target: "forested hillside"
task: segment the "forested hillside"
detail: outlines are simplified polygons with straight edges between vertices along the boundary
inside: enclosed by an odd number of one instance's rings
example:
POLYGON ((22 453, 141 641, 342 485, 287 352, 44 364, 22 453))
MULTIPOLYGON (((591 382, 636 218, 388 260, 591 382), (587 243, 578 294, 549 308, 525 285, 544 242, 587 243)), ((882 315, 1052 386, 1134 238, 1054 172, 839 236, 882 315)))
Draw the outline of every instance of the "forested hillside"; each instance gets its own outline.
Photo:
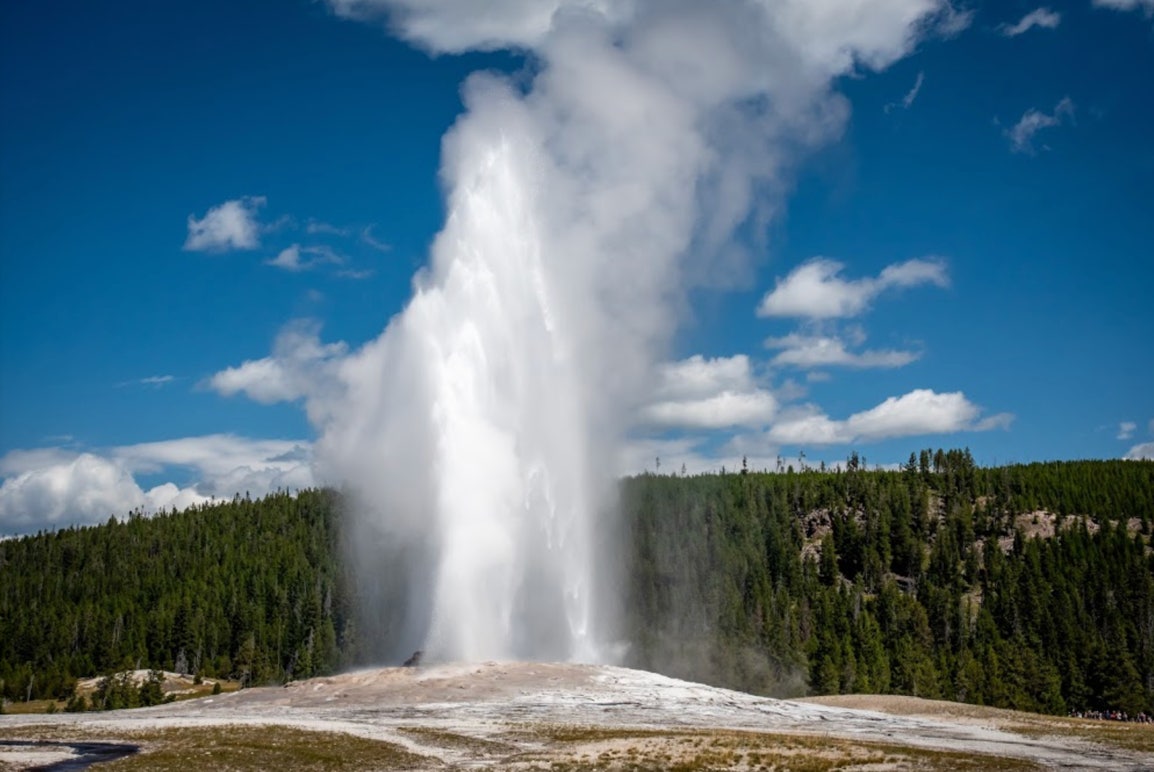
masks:
POLYGON ((231 678, 253 685, 330 671, 343 663, 340 649, 351 650, 351 622, 340 562, 337 495, 327 491, 304 491, 296 497, 278 493, 257 501, 245 499, 149 518, 135 515, 97 527, 71 529, 0 542, 0 680, 8 700, 69 696, 76 678, 126 669, 157 668, 231 678))
MULTIPOLYGON (((1110 708, 1135 713, 1154 709, 1154 562, 1150 548, 1150 522, 1154 514, 1154 462, 1093 461, 978 468, 966 451, 924 451, 900 471, 868 471, 855 455, 841 472, 812 470, 685 476, 644 475, 621 482, 621 535, 629 544, 622 588, 627 664, 761 693, 895 692, 1051 712, 1110 708)), ((263 683, 313 675, 358 662, 351 587, 341 566, 340 496, 330 491, 311 491, 231 503, 0 542, 0 678, 8 700, 68 694, 74 678, 130 668, 165 668, 263 683)))
POLYGON ((744 473, 695 477, 644 475, 624 482, 624 508, 633 522, 633 559, 629 589, 631 664, 756 692, 892 692, 1048 712, 1088 709, 1151 711, 1154 681, 1154 564, 1150 552, 1150 521, 1154 513, 1154 462, 1097 461, 977 468, 966 451, 922 452, 901 471, 865 471, 852 455, 844 472, 744 473))

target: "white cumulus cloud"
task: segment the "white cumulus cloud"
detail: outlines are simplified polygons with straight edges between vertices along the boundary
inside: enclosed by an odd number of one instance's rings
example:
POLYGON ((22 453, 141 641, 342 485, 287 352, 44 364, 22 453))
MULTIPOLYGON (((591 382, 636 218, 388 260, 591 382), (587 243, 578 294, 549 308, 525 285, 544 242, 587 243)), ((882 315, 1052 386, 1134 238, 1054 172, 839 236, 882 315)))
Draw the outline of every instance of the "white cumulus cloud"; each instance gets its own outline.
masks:
POLYGON ((708 358, 698 354, 682 360, 665 364, 659 370, 660 383, 657 394, 669 398, 703 397, 727 390, 744 390, 750 388, 753 380, 752 367, 748 355, 708 358))
POLYGON ((344 342, 322 343, 319 336, 320 325, 310 320, 300 320, 286 327, 277 338, 271 356, 247 361, 216 373, 208 379, 207 386, 224 396, 242 394, 262 404, 294 401, 317 393, 335 374, 349 349, 344 342))
POLYGON ((948 276, 944 263, 939 260, 916 259, 888 266, 875 278, 848 280, 841 277, 844 264, 825 258, 814 258, 796 268, 783 279, 778 280, 774 289, 765 295, 758 308, 758 315, 764 317, 803 317, 814 319, 840 318, 857 316, 866 310, 874 299, 885 290, 927 284, 943 287, 948 286, 948 276))
POLYGON ((1154 442, 1149 442, 1136 445, 1129 450, 1124 457, 1127 460, 1154 460, 1154 442))
POLYGON ((642 421, 654 426, 700 429, 716 429, 737 426, 765 426, 777 410, 777 400, 771 392, 757 384, 749 359, 745 354, 729 357, 707 358, 696 355, 681 361, 664 365, 660 370, 660 381, 655 400, 642 410, 642 421))
MULTIPOLYGON (((480 3, 469 0, 328 0, 328 4, 338 15, 361 20, 389 17, 394 28, 406 38, 436 51, 455 52, 509 48, 535 49, 543 46, 559 25, 587 13, 620 29, 630 29, 652 14, 653 3, 612 0, 490 0, 480 3)), ((874 69, 884 68, 911 50, 920 35, 955 36, 971 24, 972 12, 955 10, 948 0, 876 0, 870 4, 849 0, 779 0, 773 3, 747 3, 751 22, 774 27, 776 35, 787 40, 806 41, 805 58, 828 75, 850 69, 857 60, 874 69)))
POLYGON ((6 478, 0 488, 0 529, 13 530, 105 521, 111 515, 123 515, 146 504, 146 496, 124 465, 90 453, 80 453, 47 466, 26 469, 18 474, 6 478))
POLYGON ((939 394, 931 390, 918 389, 899 397, 890 397, 874 408, 852 415, 845 423, 853 436, 865 439, 876 439, 934 433, 950 433, 969 428, 980 413, 980 408, 969 402, 961 392, 939 394))
POLYGON ((184 246, 186 251, 197 251, 220 252, 234 249, 249 250, 258 248, 261 229, 257 216, 259 210, 267 202, 264 196, 250 196, 225 202, 208 210, 204 217, 199 219, 192 215, 188 217, 188 233, 184 246))
POLYGON ((298 244, 294 244, 280 251, 276 257, 266 261, 266 264, 292 272, 298 272, 304 270, 306 266, 301 261, 301 251, 298 244))
POLYGON ((246 491, 257 497, 278 488, 297 489, 315 485, 311 469, 311 443, 298 440, 252 439, 229 434, 216 434, 116 447, 107 454, 124 464, 133 473, 156 473, 172 466, 192 471, 197 476, 196 490, 204 495, 226 498, 246 491))
MULTIPOLYGON (((689 437, 634 438, 622 448, 619 457, 619 470, 626 475, 655 470, 655 462, 659 457, 661 474, 678 473, 683 469, 689 474, 718 471, 722 467, 734 472, 744 463, 752 470, 768 470, 817 466, 819 462, 807 459, 796 449, 864 443, 910 436, 988 431, 1008 428, 1014 417, 1005 413, 983 416, 983 410, 960 393, 939 393, 926 389, 919 389, 897 397, 890 397, 874 407, 854 414, 843 420, 832 418, 816 405, 787 406, 779 409, 768 430, 735 435, 718 444, 715 439, 705 435, 689 437), (793 447, 798 456, 782 455, 785 447, 793 447)), ((827 462, 826 468, 841 468, 841 461, 827 462)))
POLYGON ((855 439, 846 427, 845 422, 833 420, 814 406, 807 408, 794 408, 783 412, 780 418, 769 431, 768 440, 779 445, 818 445, 850 443, 855 439))
POLYGON ((41 528, 105 522, 110 516, 122 517, 134 510, 149 512, 172 508, 182 509, 217 498, 229 498, 238 493, 260 496, 277 489, 301 489, 315 485, 311 467, 311 444, 302 441, 249 439, 232 435, 208 435, 88 451, 51 448, 12 451, 0 459, 0 531, 25 532, 41 528), (161 473, 177 467, 194 479, 184 488, 168 481, 144 490, 137 480, 138 475, 161 473))
POLYGON ((1007 427, 1013 417, 1003 414, 982 418, 981 409, 968 400, 962 392, 939 393, 926 389, 917 389, 899 397, 890 397, 875 407, 852 415, 844 420, 835 420, 812 406, 784 412, 767 434, 770 441, 781 444, 808 445, 844 444, 926 434, 945 434, 966 431, 981 431, 1007 427))
POLYGON ((757 390, 750 392, 724 392, 709 397, 675 402, 671 401, 656 403, 647 407, 644 412, 645 418, 654 425, 696 429, 714 429, 738 426, 761 426, 767 424, 777 410, 777 401, 769 391, 757 390))

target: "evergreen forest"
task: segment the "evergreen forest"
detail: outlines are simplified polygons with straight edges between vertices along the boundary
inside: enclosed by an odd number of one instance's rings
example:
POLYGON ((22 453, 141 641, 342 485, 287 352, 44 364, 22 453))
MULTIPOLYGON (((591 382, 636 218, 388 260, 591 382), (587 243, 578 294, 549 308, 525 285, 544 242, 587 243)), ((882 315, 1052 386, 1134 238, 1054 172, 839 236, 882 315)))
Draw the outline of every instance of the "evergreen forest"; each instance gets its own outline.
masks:
POLYGON ((239 680, 243 685, 265 684, 327 673, 351 663, 341 657, 343 638, 354 629, 341 570, 337 494, 325 490, 274 494, 260 500, 243 499, 150 517, 135 514, 94 527, 72 528, 0 542, 0 680, 7 700, 69 698, 77 679, 129 669, 159 669, 239 680))
MULTIPOLYGON (((616 537, 626 545, 618 574, 627 665, 757 693, 786 696, 855 692, 907 694, 1050 713, 1099 709, 1154 714, 1154 558, 1150 527, 1154 514, 1154 461, 1084 461, 979 468, 965 450, 924 450, 899 470, 870 470, 855 453, 837 470, 736 471, 694 476, 645 474, 621 481, 616 537)), ((166 669, 262 685, 323 674, 364 662, 354 611, 355 590, 342 560, 341 496, 331 490, 315 490, 221 503, 147 517, 135 512, 97 527, 73 528, 0 541, 0 694, 9 701, 71 697, 77 679, 129 669, 166 669)))

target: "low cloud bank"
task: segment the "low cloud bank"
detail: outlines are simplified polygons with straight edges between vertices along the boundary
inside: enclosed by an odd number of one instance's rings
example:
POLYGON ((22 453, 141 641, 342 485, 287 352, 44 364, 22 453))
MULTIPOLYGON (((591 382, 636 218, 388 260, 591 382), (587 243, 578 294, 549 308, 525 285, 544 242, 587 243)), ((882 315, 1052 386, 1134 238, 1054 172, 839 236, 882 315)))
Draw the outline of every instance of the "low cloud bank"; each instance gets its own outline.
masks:
POLYGON ((111 516, 122 517, 135 510, 150 514, 160 510, 182 509, 216 499, 231 499, 235 494, 261 496, 278 489, 295 490, 316 485, 311 466, 311 444, 303 441, 256 440, 225 434, 217 434, 94 450, 49 449, 12 451, 0 459, 0 533, 25 532, 42 528, 101 523, 111 516), (146 489, 138 482, 138 477, 175 471, 182 471, 196 480, 183 488, 169 481, 146 489))

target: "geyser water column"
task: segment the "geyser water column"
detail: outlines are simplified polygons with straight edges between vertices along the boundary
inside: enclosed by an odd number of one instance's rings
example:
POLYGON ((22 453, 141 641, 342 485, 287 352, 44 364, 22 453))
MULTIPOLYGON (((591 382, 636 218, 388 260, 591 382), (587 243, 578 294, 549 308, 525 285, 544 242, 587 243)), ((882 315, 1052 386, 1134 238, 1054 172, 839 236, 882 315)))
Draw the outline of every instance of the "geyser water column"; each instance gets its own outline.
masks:
MULTIPOLYGON (((596 301, 587 285, 589 274, 578 266, 557 270, 567 257, 548 234, 549 216, 543 210, 553 173, 536 119, 505 82, 481 76, 467 86, 470 110, 444 141, 443 177, 449 190, 447 223, 433 245, 429 270, 416 278, 413 299, 377 342, 346 361, 342 378, 352 388, 322 437, 319 454, 350 483, 366 520, 357 545, 379 544, 407 564, 406 619, 379 634, 407 636, 409 642, 389 652, 395 660, 407 645, 423 646, 429 658, 469 660, 524 658, 599 660, 591 625, 594 586, 590 528, 612 468, 604 462, 606 443, 594 434, 606 422, 591 403, 597 360, 590 358, 584 318, 596 301)), ((361 555, 362 571, 389 572, 396 567, 361 555)))
MULTIPOLYGON (((428 647, 433 655, 464 659, 591 656, 587 634, 590 599, 588 534, 591 481, 585 467, 590 440, 571 325, 559 319, 557 278, 545 269, 538 202, 542 193, 536 135, 516 102, 490 92, 446 144, 446 166, 452 168, 451 214, 434 247, 433 286, 418 291, 408 311, 411 334, 419 335, 428 376, 422 409, 428 410, 434 445, 435 498, 428 503, 437 552, 428 647)), ((497 83, 473 88, 502 89, 497 83)))
POLYGON ((593 547, 595 518, 610 500, 617 452, 674 332, 685 291, 697 280, 716 286, 741 273, 743 251, 733 240, 735 229, 768 216, 786 186, 779 183, 794 157, 840 132, 848 109, 829 83, 861 65, 879 70, 912 49, 920 34, 961 29, 966 23, 944 0, 499 0, 328 0, 337 13, 361 19, 384 15, 399 34, 438 53, 510 47, 528 53, 529 70, 514 78, 474 75, 464 86, 466 111, 443 141, 442 177, 449 215, 409 303, 378 338, 347 358, 309 400, 310 417, 320 430, 316 456, 321 477, 347 485, 359 517, 354 540, 363 599, 385 621, 363 628, 380 637, 385 656, 398 661, 419 646, 432 658, 469 660, 519 658, 605 660, 610 624, 611 560, 593 547))
POLYGON ((400 562, 406 563, 405 620, 392 620, 380 634, 408 641, 388 652, 395 660, 420 644, 432 658, 473 660, 511 658, 603 660, 609 619, 601 592, 612 591, 611 556, 593 549, 593 523, 609 502, 615 474, 615 449, 661 344, 672 331, 669 296, 678 283, 677 261, 692 239, 696 174, 705 154, 690 109, 637 68, 614 46, 603 27, 579 23, 561 32, 528 97, 507 80, 487 75, 473 76, 464 89, 468 109, 444 140, 442 176, 448 195, 446 225, 433 244, 429 268, 416 278, 413 298, 380 339, 348 359, 340 376, 349 392, 325 419, 317 456, 354 489, 366 526, 356 546, 380 544, 392 558, 360 560, 369 585, 400 562))

